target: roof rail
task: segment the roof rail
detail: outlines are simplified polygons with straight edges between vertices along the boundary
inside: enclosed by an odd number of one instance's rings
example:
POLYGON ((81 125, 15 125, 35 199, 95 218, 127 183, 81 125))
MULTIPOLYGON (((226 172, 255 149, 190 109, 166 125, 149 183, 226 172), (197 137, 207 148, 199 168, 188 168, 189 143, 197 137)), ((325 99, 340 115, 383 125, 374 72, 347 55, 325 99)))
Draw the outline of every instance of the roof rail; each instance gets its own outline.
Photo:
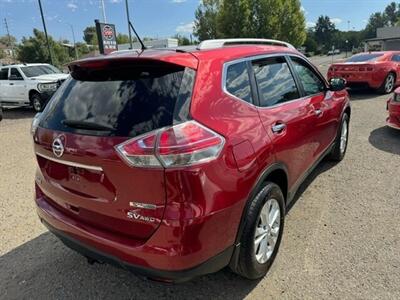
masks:
POLYGON ((244 45, 249 44, 249 45, 253 44, 262 45, 270 45, 281 46, 293 49, 295 49, 295 47, 289 43, 277 40, 269 39, 246 38, 238 38, 236 39, 221 39, 205 40, 200 43, 198 47, 199 50, 211 49, 216 48, 220 48, 224 46, 235 45, 244 45))

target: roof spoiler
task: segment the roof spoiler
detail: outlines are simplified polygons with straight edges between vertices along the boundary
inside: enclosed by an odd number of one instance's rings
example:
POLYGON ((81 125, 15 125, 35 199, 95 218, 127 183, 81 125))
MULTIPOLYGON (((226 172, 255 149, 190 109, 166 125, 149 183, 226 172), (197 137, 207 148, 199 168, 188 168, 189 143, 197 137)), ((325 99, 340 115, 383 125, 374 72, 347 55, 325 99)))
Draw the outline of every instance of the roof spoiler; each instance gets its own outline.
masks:
POLYGON ((240 38, 236 39, 219 39, 205 40, 200 43, 198 47, 198 50, 203 50, 217 48, 221 48, 225 46, 234 45, 268 45, 281 46, 286 47, 292 49, 296 49, 292 44, 282 41, 270 39, 243 38, 240 38))

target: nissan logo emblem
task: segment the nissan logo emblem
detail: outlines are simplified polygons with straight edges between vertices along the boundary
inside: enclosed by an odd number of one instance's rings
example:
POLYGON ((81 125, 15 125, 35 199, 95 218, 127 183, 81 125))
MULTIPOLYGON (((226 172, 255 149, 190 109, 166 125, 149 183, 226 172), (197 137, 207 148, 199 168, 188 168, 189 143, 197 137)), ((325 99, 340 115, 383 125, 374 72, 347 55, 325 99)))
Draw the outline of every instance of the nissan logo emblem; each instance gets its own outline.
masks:
POLYGON ((65 137, 61 136, 55 138, 52 144, 52 146, 53 154, 57 157, 61 157, 63 154, 65 149, 63 143, 63 138, 65 141, 65 137))

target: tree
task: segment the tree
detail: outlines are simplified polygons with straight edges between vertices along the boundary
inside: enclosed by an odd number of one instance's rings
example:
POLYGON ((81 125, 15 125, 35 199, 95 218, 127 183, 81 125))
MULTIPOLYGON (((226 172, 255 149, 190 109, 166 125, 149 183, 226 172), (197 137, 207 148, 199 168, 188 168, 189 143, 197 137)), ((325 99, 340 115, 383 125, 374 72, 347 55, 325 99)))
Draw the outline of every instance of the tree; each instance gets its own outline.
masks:
POLYGON ((250 4, 248 0, 223 0, 218 13, 217 20, 217 33, 219 37, 225 38, 246 37, 251 35, 249 28, 250 4))
MULTIPOLYGON (((47 46, 46 39, 44 33, 34 28, 33 33, 34 36, 29 38, 23 37, 21 43, 18 47, 18 58, 21 62, 30 63, 36 63, 50 62, 50 59, 47 46)), ((53 61, 56 66, 60 66, 70 61, 71 59, 66 48, 62 46, 62 42, 57 42, 49 35, 49 42, 52 52, 53 57, 53 61)))
POLYGON ((195 12, 195 17, 194 34, 200 41, 208 39, 213 39, 218 38, 217 29, 217 22, 220 4, 221 0, 203 0, 198 7, 195 12))
POLYGON ((385 13, 387 20, 387 21, 390 26, 395 26, 398 21, 399 21, 400 17, 400 3, 398 6, 395 2, 391 2, 385 9, 384 15, 385 13))
POLYGON ((281 11, 279 19, 280 28, 280 32, 277 37, 282 40, 288 41, 292 44, 297 47, 302 46, 305 41, 307 36, 306 29, 305 19, 304 14, 301 10, 301 5, 299 0, 285 0, 281 11))
POLYGON ((377 12, 373 14, 372 14, 369 19, 365 29, 364 31, 365 33, 365 38, 372 38, 376 37, 376 32, 377 28, 379 28, 384 27, 389 25, 389 22, 387 16, 383 13, 377 12))
POLYGON ((191 45, 191 41, 185 36, 178 34, 177 34, 172 37, 173 38, 174 38, 178 40, 178 46, 182 46, 191 45))
POLYGON ((118 33, 117 37, 116 39, 118 44, 126 44, 130 43, 129 36, 125 34, 118 33))
POLYGON ((332 45, 333 36, 336 31, 335 25, 334 24, 330 19, 328 16, 323 16, 321 15, 318 19, 316 23, 315 30, 315 38, 317 43, 322 46, 325 50, 329 49, 332 45))
POLYGON ((97 45, 98 43, 96 28, 95 26, 89 26, 85 28, 83 32, 84 35, 83 38, 86 43, 90 45, 97 45))
POLYGON ((0 49, 0 59, 5 58, 6 55, 5 54, 4 50, 0 49))
POLYGON ((6 46, 10 47, 11 45, 14 46, 16 45, 16 39, 15 37, 10 35, 10 40, 8 36, 9 35, 3 35, 5 36, 0 36, 0 44, 6 45, 6 46), (10 42, 11 40, 11 44, 10 46, 10 42))

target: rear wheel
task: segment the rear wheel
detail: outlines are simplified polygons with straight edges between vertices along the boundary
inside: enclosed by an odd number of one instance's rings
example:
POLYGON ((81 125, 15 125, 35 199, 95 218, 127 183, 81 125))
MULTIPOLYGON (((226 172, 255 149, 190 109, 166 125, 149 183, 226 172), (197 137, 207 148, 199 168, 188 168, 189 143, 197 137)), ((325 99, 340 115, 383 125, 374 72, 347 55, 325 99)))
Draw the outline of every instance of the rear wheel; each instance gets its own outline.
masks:
POLYGON ((329 158, 332 160, 337 161, 341 161, 344 157, 347 150, 349 131, 349 116, 346 112, 342 118, 341 124, 336 137, 334 148, 333 148, 329 158))
POLYGON ((38 93, 32 93, 30 97, 30 102, 33 108, 36 112, 41 112, 43 110, 44 106, 44 105, 43 101, 38 93))
POLYGON ((389 73, 383 83, 381 87, 379 88, 379 92, 384 94, 388 94, 392 92, 393 91, 395 87, 396 77, 394 73, 389 73))
POLYGON ((266 275, 272 264, 277 254, 282 236, 284 224, 285 208, 284 198, 281 189, 274 183, 270 182, 266 182, 261 188, 257 195, 253 198, 246 216, 244 228, 240 243, 239 258, 237 266, 233 271, 244 277, 251 279, 257 279, 266 275))

